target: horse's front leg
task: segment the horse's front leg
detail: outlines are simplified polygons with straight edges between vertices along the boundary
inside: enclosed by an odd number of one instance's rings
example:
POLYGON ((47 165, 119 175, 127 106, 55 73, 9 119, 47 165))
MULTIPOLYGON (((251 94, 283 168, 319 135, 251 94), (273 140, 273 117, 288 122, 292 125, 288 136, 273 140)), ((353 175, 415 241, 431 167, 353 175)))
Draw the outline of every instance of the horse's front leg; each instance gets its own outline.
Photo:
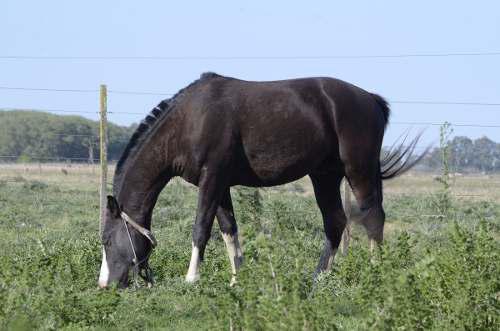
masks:
POLYGON ((195 282, 201 278, 199 273, 200 263, 203 259, 206 245, 210 236, 215 214, 219 205, 224 192, 227 188, 222 177, 206 168, 205 168, 200 177, 197 213, 192 234, 192 253, 189 268, 185 280, 188 282, 195 282))

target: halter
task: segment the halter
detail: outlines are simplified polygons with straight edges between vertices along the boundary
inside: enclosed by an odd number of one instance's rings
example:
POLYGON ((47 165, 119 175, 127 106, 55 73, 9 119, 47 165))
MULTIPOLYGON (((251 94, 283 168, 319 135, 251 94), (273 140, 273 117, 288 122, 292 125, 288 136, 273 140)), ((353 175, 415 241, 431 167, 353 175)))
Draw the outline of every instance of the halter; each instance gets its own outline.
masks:
POLYGON ((148 287, 153 285, 153 277, 152 270, 149 266, 149 263, 141 267, 144 262, 148 260, 152 252, 152 250, 147 254, 145 258, 139 261, 138 260, 136 252, 127 223, 131 225, 135 229, 144 236, 150 241, 153 249, 157 246, 157 242, 152 232, 145 228, 140 225, 131 219, 123 210, 120 214, 126 229, 132 251, 134 257, 132 261, 134 265, 133 266, 133 275, 134 285, 136 289, 138 287, 137 274, 148 283, 148 287), (140 273, 144 270, 144 274, 140 273))

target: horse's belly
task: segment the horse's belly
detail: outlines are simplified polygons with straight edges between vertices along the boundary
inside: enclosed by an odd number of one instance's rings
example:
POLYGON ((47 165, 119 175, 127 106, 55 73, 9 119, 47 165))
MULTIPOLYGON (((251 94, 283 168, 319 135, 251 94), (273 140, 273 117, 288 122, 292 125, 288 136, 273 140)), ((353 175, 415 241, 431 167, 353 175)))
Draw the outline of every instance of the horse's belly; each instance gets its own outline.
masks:
POLYGON ((318 145, 307 148, 303 148, 297 149, 297 146, 292 147, 282 146, 269 146, 261 150, 253 150, 247 154, 243 163, 235 173, 235 179, 233 185, 262 186, 271 186, 284 184, 301 178, 310 173, 326 158, 327 152, 318 145))
POLYGON ((325 118, 329 118, 321 110, 300 102, 292 95, 287 102, 274 99, 269 108, 256 109, 241 120, 242 124, 240 128, 242 157, 243 166, 241 173, 235 176, 245 180, 252 179, 260 185, 276 185, 286 183, 300 178, 310 173, 331 155, 336 146, 333 128, 325 118))

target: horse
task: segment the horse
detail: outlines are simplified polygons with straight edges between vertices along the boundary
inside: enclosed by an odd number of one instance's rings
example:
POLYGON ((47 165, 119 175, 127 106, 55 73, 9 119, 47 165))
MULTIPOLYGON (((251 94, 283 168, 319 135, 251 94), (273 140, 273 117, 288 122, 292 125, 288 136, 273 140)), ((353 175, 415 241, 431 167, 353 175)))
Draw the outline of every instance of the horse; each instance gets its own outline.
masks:
POLYGON ((406 146, 402 143, 384 158, 380 158, 382 142, 390 114, 389 104, 381 97, 339 79, 324 77, 304 78, 274 81, 247 81, 205 72, 200 77, 169 99, 161 101, 146 117, 136 129, 117 164, 113 181, 113 195, 108 196, 102 235, 102 261, 98 284, 102 289, 115 282, 122 288, 129 286, 129 274, 132 269, 151 286, 153 280, 148 261, 156 241, 151 229, 152 212, 160 193, 169 180, 177 176, 199 188, 197 209, 192 231, 192 253, 185 281, 194 283, 200 279, 200 266, 216 215, 229 258, 233 285, 243 259, 230 192, 231 186, 268 187, 288 183, 308 175, 311 179, 316 200, 322 215, 325 237, 315 274, 329 270, 339 245, 347 219, 343 210, 340 192, 341 180, 346 177, 362 212, 361 221, 371 242, 382 243, 385 217, 382 201, 382 180, 396 177, 414 166, 421 157, 411 157, 419 136, 406 146))

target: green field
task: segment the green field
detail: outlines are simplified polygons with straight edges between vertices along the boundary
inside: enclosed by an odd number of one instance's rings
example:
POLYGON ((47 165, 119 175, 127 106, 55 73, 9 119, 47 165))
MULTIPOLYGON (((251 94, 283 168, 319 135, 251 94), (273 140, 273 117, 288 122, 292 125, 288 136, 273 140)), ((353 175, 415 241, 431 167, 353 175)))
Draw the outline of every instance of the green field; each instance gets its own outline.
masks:
POLYGON ((171 182, 161 195, 153 218, 153 229, 160 244, 150 259, 157 283, 153 289, 99 290, 96 283, 101 260, 98 234, 98 171, 85 167, 0 165, 0 329, 91 330, 95 329, 252 330, 446 330, 500 330, 500 176, 456 176, 452 181, 451 206, 443 211, 443 198, 438 193, 441 185, 430 175, 407 175, 386 184, 385 210, 387 215, 385 244, 373 254, 369 253, 367 240, 362 230, 355 225, 349 253, 337 257, 333 272, 322 275, 316 284, 311 278, 322 246, 322 222, 307 180, 271 189, 261 189, 258 196, 254 190, 238 188, 232 190, 245 260, 236 287, 229 287, 230 268, 223 241, 215 226, 201 271, 202 280, 193 286, 183 281, 191 251, 191 228, 196 206, 196 189, 178 180, 171 182))

